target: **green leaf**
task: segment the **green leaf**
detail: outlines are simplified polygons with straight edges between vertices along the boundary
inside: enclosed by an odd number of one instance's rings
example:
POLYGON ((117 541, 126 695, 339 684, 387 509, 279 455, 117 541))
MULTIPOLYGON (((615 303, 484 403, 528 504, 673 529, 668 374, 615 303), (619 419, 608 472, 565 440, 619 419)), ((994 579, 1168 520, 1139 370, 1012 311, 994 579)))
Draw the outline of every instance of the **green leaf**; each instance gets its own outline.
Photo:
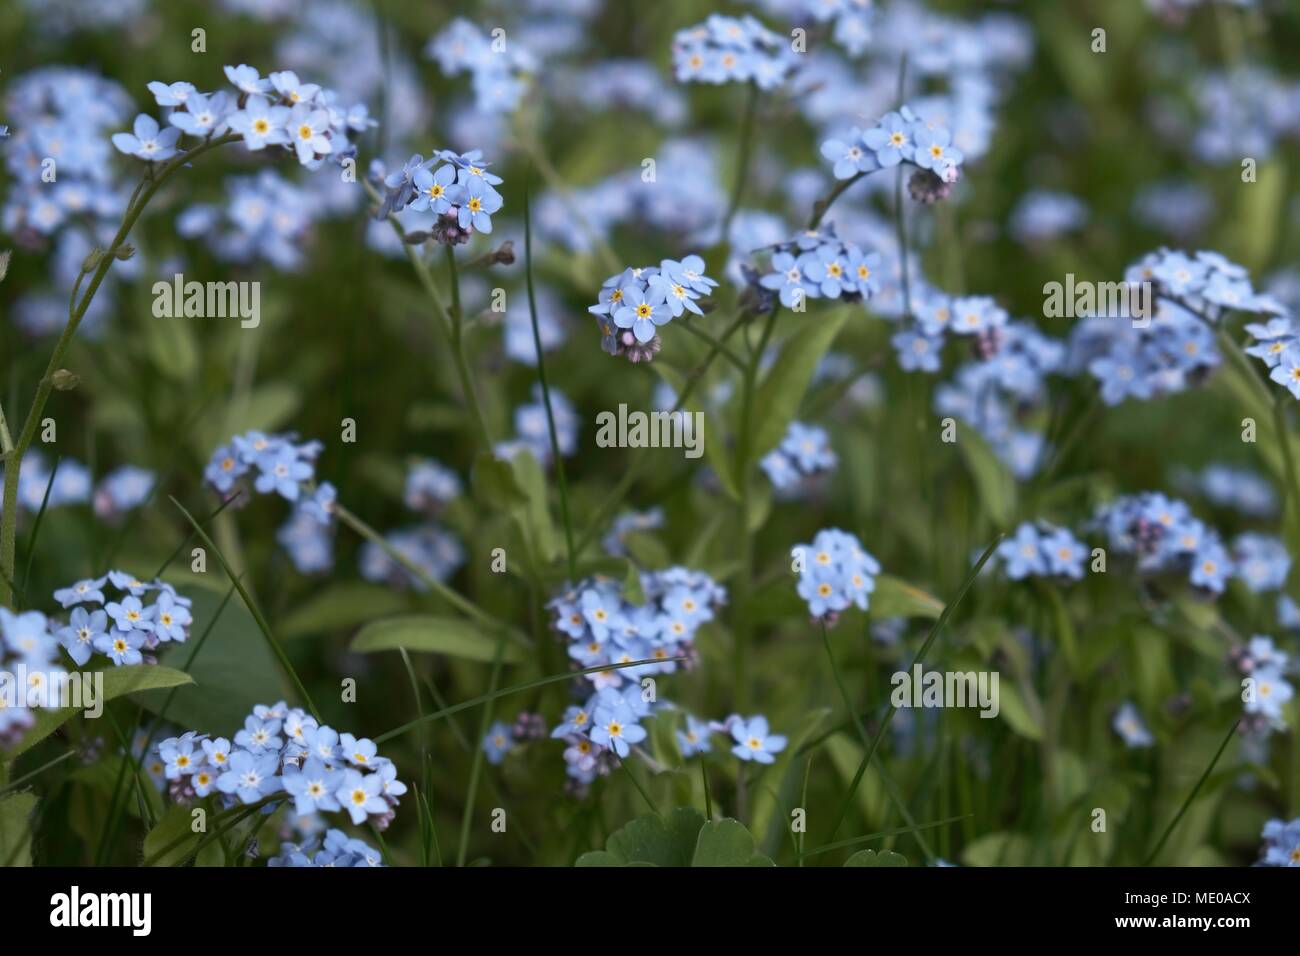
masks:
POLYGON ((1011 473, 972 425, 962 421, 956 442, 970 472, 978 494, 988 516, 999 529, 1005 529, 1012 523, 1016 510, 1016 486, 1011 473))
POLYGON ((801 322, 784 343, 774 364, 759 386, 755 394, 753 422, 757 423, 752 455, 756 459, 777 445, 784 436, 789 424, 796 416, 817 365, 831 345, 850 314, 851 309, 843 308, 801 322))
POLYGON ((937 618, 942 612, 944 605, 942 601, 925 591, 891 575, 881 575, 876 578, 876 587, 870 596, 869 613, 877 618, 912 617, 937 618))
MULTIPOLYGON (((133 666, 108 668, 100 672, 103 676, 102 698, 96 700, 96 706, 129 694, 159 688, 169 688, 193 683, 190 675, 166 666, 141 664, 133 666)), ((42 709, 37 711, 35 722, 10 755, 16 757, 47 737, 76 715, 84 712, 85 708, 66 707, 55 709, 42 709)))
POLYGON ((254 429, 273 433, 291 420, 301 404, 301 396, 296 387, 282 383, 270 383, 253 388, 245 400, 237 400, 232 403, 214 402, 192 429, 193 443, 205 459, 217 445, 229 440, 231 435, 254 429))
POLYGON ((1000 716, 1004 718, 1014 731, 1025 737, 1036 741, 1042 739, 1041 709, 1029 705, 1019 689, 1009 681, 1000 681, 998 697, 1000 709, 1000 716))
POLYGON ((691 862, 691 867, 726 867, 775 866, 771 859, 757 852, 755 839, 744 826, 734 819, 725 818, 720 820, 705 823, 699 832, 694 855, 691 862))
POLYGON ((1028 865, 1032 854, 1033 845, 1030 839, 1022 834, 1010 832, 998 832, 984 836, 967 846, 963 854, 963 861, 970 866, 1021 866, 1028 865))
POLYGON ((391 589, 360 582, 343 582, 327 588, 288 613, 276 626, 276 633, 283 639, 317 635, 350 629, 371 620, 398 612, 408 607, 408 600, 391 589))
MULTIPOLYGON (((441 654, 481 662, 492 662, 495 658, 499 638, 485 631, 478 625, 460 618, 425 615, 404 615, 375 621, 363 627, 350 644, 352 652, 367 653, 405 649, 412 652, 441 654)), ((518 663, 524 660, 524 649, 520 644, 508 641, 505 645, 502 658, 505 663, 518 663)))
POLYGON ((472 472, 471 483, 475 496, 483 503, 505 513, 528 503, 527 495, 516 477, 516 472, 510 463, 485 452, 477 455, 472 472))
POLYGON ((514 456, 511 463, 517 486, 525 496, 525 501, 516 509, 516 517, 536 552, 540 561, 547 564, 556 559, 559 552, 559 541, 548 505, 546 478, 541 466, 530 452, 524 451, 514 456))
POLYGON ((855 852, 844 863, 844 867, 908 867, 907 857, 892 851, 878 851, 867 849, 855 852))
POLYGON ((205 838, 205 832, 194 832, 192 828, 192 807, 177 805, 167 810, 162 819, 145 837, 143 844, 143 859, 150 860, 163 849, 182 837, 186 838, 155 861, 152 865, 165 867, 174 866, 192 855, 197 844, 205 838))
POLYGON ((675 807, 662 819, 657 815, 648 815, 632 821, 608 837, 605 850, 586 853, 577 859, 575 866, 689 866, 696 852, 697 839, 705 822, 702 813, 693 807, 675 807))
MULTIPOLYGON (((278 663, 252 616, 237 595, 223 609, 204 645, 188 669, 194 684, 177 690, 167 711, 168 720, 190 729, 217 734, 227 734, 239 727, 254 705, 274 702, 285 697, 285 687, 278 663)), ((211 622, 221 602, 222 594, 196 590, 193 594, 191 641, 211 622)), ((182 670, 194 650, 188 643, 168 645, 160 658, 161 663, 182 670)), ((141 705, 157 714, 169 696, 168 691, 152 691, 140 697, 141 705)))
POLYGON ((30 818, 38 800, 32 792, 11 793, 0 799, 0 867, 31 867, 31 848, 32 836, 30 818))

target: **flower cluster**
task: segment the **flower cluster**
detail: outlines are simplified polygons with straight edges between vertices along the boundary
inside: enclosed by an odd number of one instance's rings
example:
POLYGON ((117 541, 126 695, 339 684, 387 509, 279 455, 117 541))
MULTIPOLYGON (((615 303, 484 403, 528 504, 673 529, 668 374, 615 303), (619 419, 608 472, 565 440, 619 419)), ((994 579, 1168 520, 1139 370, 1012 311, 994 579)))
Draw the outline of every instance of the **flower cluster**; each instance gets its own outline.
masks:
POLYGON ((1300 867, 1300 818, 1287 822, 1277 819, 1270 820, 1265 823, 1262 833, 1263 844, 1258 865, 1273 867, 1300 867))
POLYGON ((266 861, 269 867, 330 867, 339 868, 378 867, 383 866, 382 855, 376 850, 360 839, 350 838, 340 830, 330 828, 324 836, 321 847, 317 849, 315 839, 305 844, 282 843, 278 855, 266 861))
POLYGON ((716 174, 718 158, 713 149, 693 139, 671 139, 656 148, 654 180, 647 180, 643 169, 626 169, 565 195, 551 190, 540 197, 534 212, 538 232, 548 240, 578 252, 590 252, 620 224, 633 224, 638 232, 654 229, 671 234, 675 240, 690 245, 710 244, 717 241, 719 227, 727 209, 728 195, 716 174), (574 204, 583 211, 583 221, 575 223, 574 204), (672 189, 660 188, 662 183, 672 183, 672 189))
POLYGON ((835 468, 838 459, 830 444, 829 436, 825 429, 794 421, 788 427, 786 434, 776 448, 764 455, 759 464, 778 492, 792 492, 805 482, 835 468))
POLYGON ((887 113, 868 129, 852 128, 846 137, 826 140, 821 147, 822 156, 833 163, 832 173, 840 181, 907 163, 918 168, 909 184, 910 193, 916 201, 931 202, 946 197, 950 185, 959 179, 964 154, 952 144, 952 132, 944 125, 920 115, 906 104, 897 111, 887 113))
POLYGON ((316 84, 305 83, 291 70, 273 72, 264 78, 251 65, 225 66, 224 73, 237 92, 219 91, 205 95, 189 82, 150 82, 148 88, 164 111, 166 126, 147 114, 137 115, 131 132, 113 134, 112 143, 120 152, 149 162, 169 160, 179 152, 182 135, 204 140, 230 132, 236 134, 250 151, 260 151, 270 146, 293 152, 300 164, 314 171, 328 158, 340 163, 356 154, 348 138, 375 125, 364 104, 341 107, 337 94, 316 84))
POLYGON ((284 270, 298 270, 308 261, 305 238, 309 227, 325 210, 320 188, 306 189, 290 181, 272 169, 262 169, 254 176, 230 176, 225 182, 225 201, 220 203, 197 203, 186 208, 177 216, 177 232, 184 238, 200 239, 222 260, 242 264, 264 261, 284 270))
POLYGON ((261 494, 278 494, 290 502, 297 502, 304 494, 304 486, 314 481, 314 462, 324 447, 318 440, 297 444, 292 434, 268 435, 259 431, 250 431, 232 438, 230 442, 217 448, 211 456, 203 475, 218 493, 227 497, 242 478, 252 473, 251 488, 261 494))
POLYGON ((633 687, 641 676, 676 671, 676 657, 694 657, 693 637, 700 626, 714 618, 714 610, 726 601, 726 590, 702 572, 675 567, 664 570, 639 574, 644 603, 634 604, 626 597, 621 582, 601 577, 586 579, 547 604, 553 615, 553 627, 568 646, 568 655, 584 668, 646 660, 653 663, 587 674, 587 680, 597 688, 619 688, 630 681, 633 687))
POLYGON ((773 293, 783 307, 803 312, 808 298, 843 299, 847 301, 865 301, 880 289, 880 253, 864 252, 856 243, 839 241, 832 226, 828 225, 818 230, 809 230, 773 248, 768 273, 753 275, 759 288, 755 290, 760 305, 767 305, 773 293))
POLYGON ((1239 534, 1232 542, 1232 551, 1235 576, 1242 581, 1251 592, 1262 593, 1282 590, 1292 562, 1284 542, 1278 537, 1251 532, 1239 534))
POLYGON ((780 86, 794 68, 796 55, 786 39, 771 31, 750 15, 734 17, 713 13, 702 24, 676 32, 671 46, 676 77, 681 82, 697 82, 718 85, 730 82, 751 82, 761 89, 770 90, 780 86))
MULTIPOLYGON (((954 416, 974 427, 1017 478, 1027 478, 1040 468, 1048 451, 1041 434, 1021 427, 1020 416, 1040 402, 1047 392, 1046 375, 1062 370, 1066 348, 1027 322, 1008 322, 1006 314, 990 297, 974 296, 951 298, 939 293, 929 293, 917 305, 918 323, 909 334, 928 340, 927 353, 942 348, 945 331, 968 338, 976 359, 957 368, 951 380, 935 389, 934 408, 941 416, 954 416)), ((900 365, 907 366, 902 357, 908 348, 895 341, 900 350, 900 365)))
POLYGON ((1186 476, 1182 482, 1190 488, 1198 490, 1214 505, 1234 510, 1249 517, 1270 517, 1277 512, 1277 497, 1271 484, 1254 470, 1221 463, 1211 463, 1199 473, 1186 476))
POLYGON ((1217 533, 1195 517, 1186 503, 1157 492, 1146 492, 1140 494, 1120 497, 1098 509, 1094 522, 1106 535, 1111 548, 1116 553, 1134 555, 1140 572, 1147 573, 1171 572, 1186 575, 1193 586, 1213 594, 1221 594, 1235 569, 1230 554, 1217 533))
POLYGON ((163 643, 187 641, 192 622, 191 599, 180 595, 172 585, 159 579, 144 582, 125 572, 114 570, 100 577, 81 580, 54 592, 53 597, 65 610, 71 609, 67 624, 55 634, 77 666, 84 666, 95 652, 102 654, 116 666, 131 665, 155 661, 154 653, 163 643))
POLYGON ((865 549, 854 535, 837 529, 824 529, 816 534, 811 544, 798 544, 792 550, 795 571, 799 574, 798 593, 805 601, 813 618, 833 626, 841 612, 852 604, 865 611, 868 607, 870 594, 875 588, 875 579, 881 569, 879 562, 865 549))
POLYGON ((1271 729, 1284 730, 1283 708, 1294 695, 1294 688, 1284 677, 1289 664, 1289 655, 1279 650, 1270 636, 1254 635, 1248 642, 1233 649, 1230 660, 1242 679, 1243 688, 1242 697, 1246 719, 1243 729, 1258 736, 1266 735, 1271 729))
MULTIPOLYGON (((425 524, 391 531, 384 536, 387 545, 430 578, 440 582, 447 580, 465 561, 465 552, 459 540, 450 533, 432 524, 425 524)), ((369 540, 361 549, 359 560, 360 574, 368 581, 383 583, 395 588, 412 588, 417 591, 427 591, 428 585, 396 560, 383 548, 369 540)))
POLYGON ((1052 527, 1043 523, 1037 524, 1025 522, 1018 526, 1014 535, 1001 543, 995 553, 1009 578, 1019 580, 1029 577, 1063 577, 1077 580, 1082 579, 1088 550, 1068 529, 1052 527))
POLYGON ((433 517, 440 513, 447 504, 462 493, 462 484, 456 473, 433 459, 422 459, 412 463, 407 473, 404 490, 403 501, 408 509, 433 517))
POLYGON ((602 333, 602 349, 610 355, 625 355, 632 362, 648 360, 661 348, 657 329, 688 311, 698 315, 704 315, 698 299, 710 295, 718 282, 704 274, 705 264, 698 255, 689 255, 680 261, 664 258, 658 267, 629 268, 605 281, 598 296, 598 303, 587 310, 596 317, 602 333))
POLYGON ((58 641, 52 631, 51 622, 41 612, 31 611, 16 614, 0 606, 0 674, 5 676, 0 682, 0 748, 8 748, 16 744, 35 721, 34 708, 57 702, 48 695, 63 670, 57 665, 58 641), (21 682, 14 677, 25 670, 27 677, 21 682))
MULTIPOLYGON (((1117 321, 1115 317, 1100 315, 1077 326, 1071 338, 1071 366, 1085 368, 1100 383, 1102 400, 1110 406, 1131 398, 1144 399, 1175 393, 1203 380, 1220 362, 1213 326, 1228 310, 1280 317, 1286 310, 1275 298, 1255 292, 1246 269, 1213 252, 1201 251, 1191 255, 1162 248, 1143 257, 1126 271, 1125 281, 1131 291, 1149 287, 1155 300, 1154 315, 1133 323, 1117 321)), ((1286 373, 1277 371, 1284 346, 1261 357, 1274 368, 1273 379, 1282 382, 1286 373), (1268 361, 1275 354, 1279 362, 1268 361)), ((1271 346, 1273 339, 1267 332, 1261 342, 1271 346)), ((1280 335, 1286 329, 1274 327, 1280 335)))
POLYGON ((787 744, 787 736, 771 733, 767 718, 761 714, 746 718, 738 714, 732 714, 722 721, 702 721, 687 713, 685 730, 677 730, 677 739, 684 757, 712 752, 711 734, 722 734, 732 738, 731 754, 744 761, 770 764, 775 762, 775 754, 784 750, 787 744))
POLYGON ((191 732, 162 741, 156 749, 162 760, 170 794, 179 803, 216 794, 225 806, 254 804, 282 792, 292 803, 299 818, 327 812, 346 812, 355 826, 369 822, 382 830, 388 826, 406 786, 397 779, 395 764, 378 754, 374 741, 339 732, 318 722, 301 709, 281 703, 256 706, 232 740, 191 732))
POLYGON ((143 505, 152 495, 157 479, 153 471, 125 464, 111 472, 99 481, 93 493, 93 509, 97 517, 111 522, 120 519, 125 513, 143 505))
POLYGON ((507 40, 505 29, 495 28, 490 36, 475 24, 463 18, 456 18, 428 42, 424 52, 427 57, 437 62, 444 76, 452 77, 468 72, 471 77, 477 109, 486 113, 509 113, 515 111, 526 90, 526 76, 537 68, 534 58, 513 41, 507 40))
POLYGON ((494 187, 502 183, 502 178, 488 171, 489 164, 478 149, 461 155, 450 150, 438 150, 427 161, 419 154, 413 155, 402 168, 383 178, 385 197, 379 211, 380 215, 408 210, 436 217, 432 232, 407 235, 407 242, 430 237, 445 245, 464 244, 474 232, 492 233, 491 215, 502 209, 503 199, 494 187))

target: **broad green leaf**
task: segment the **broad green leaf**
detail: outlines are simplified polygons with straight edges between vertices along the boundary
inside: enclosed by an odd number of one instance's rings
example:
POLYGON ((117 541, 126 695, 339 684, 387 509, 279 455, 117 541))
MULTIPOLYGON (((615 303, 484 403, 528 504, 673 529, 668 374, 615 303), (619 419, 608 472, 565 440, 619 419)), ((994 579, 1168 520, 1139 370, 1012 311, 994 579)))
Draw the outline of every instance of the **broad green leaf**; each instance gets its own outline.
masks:
MULTIPOLYGON (((441 654, 481 662, 492 662, 495 658, 499 638, 475 623, 459 618, 430 615, 403 615, 373 622, 363 627, 354 638, 350 646, 352 652, 367 653, 405 649, 412 652, 441 654)), ((518 643, 506 641, 502 658, 506 663, 518 663, 525 659, 524 648, 518 643)))
POLYGON ((509 462, 485 452, 477 456, 472 472, 471 483, 476 498, 483 503, 499 511, 506 512, 528 503, 527 495, 517 479, 515 470, 509 462))
POLYGON ((328 588, 302 603, 276 624, 275 633, 282 639, 319 635, 352 628, 374 619, 396 613, 408 607, 408 600, 391 589, 360 582, 342 582, 328 588))
POLYGON ((936 618, 942 613, 944 605, 942 601, 923 590, 891 575, 881 575, 876 578, 875 589, 870 596, 868 610, 872 617, 879 618, 910 617, 936 618))
POLYGON ((296 387, 280 382, 256 386, 245 399, 228 402, 214 402, 191 431, 194 445, 206 460, 214 447, 229 440, 232 435, 254 429, 273 433, 291 420, 301 404, 301 395, 296 387))
MULTIPOLYGON (((102 699, 96 701, 96 706, 129 694, 160 688, 169 688, 193 683, 191 676, 166 666, 142 664, 128 667, 110 667, 101 671, 103 684, 102 699)), ((28 730, 11 754, 16 757, 47 737, 76 715, 84 713, 86 708, 65 707, 56 709, 42 709, 37 711, 34 725, 28 730)))
POLYGON ((0 867, 31 867, 31 848, 32 836, 30 818, 38 800, 32 792, 18 792, 0 798, 0 867))
POLYGON ((891 851, 878 851, 867 849, 855 852, 844 863, 844 867, 904 867, 908 866, 907 858, 901 854, 891 851))
POLYGON ((657 815, 648 815, 632 821, 608 837, 605 850, 586 853, 577 859, 575 866, 690 866, 696 852, 697 840, 705 821, 703 815, 694 807, 677 807, 669 811, 665 820, 657 815))
POLYGON ((726 818, 704 824, 699 833, 694 855, 691 862, 691 867, 727 867, 774 866, 771 859, 757 852, 754 838, 744 826, 734 819, 726 818))
MULTIPOLYGON (((248 714, 256 704, 271 704, 286 697, 286 689, 278 662, 252 616, 237 595, 227 603, 187 672, 193 679, 193 686, 184 686, 177 690, 167 711, 168 720, 190 730, 226 736, 240 727, 248 714)), ((190 641, 196 640, 213 620, 223 596, 212 592, 195 590, 192 594, 194 619, 190 641)), ((168 646, 160 658, 161 663, 183 670, 194 649, 190 642, 168 646)), ((169 696, 167 691, 152 691, 141 696, 140 701, 146 709, 157 714, 169 696)))
POLYGON ((816 367, 833 342, 852 311, 846 307, 815 315, 795 315, 796 323, 781 349, 776 361, 759 386, 754 399, 755 436, 753 450, 755 460, 777 445, 784 436, 790 422, 795 419, 816 367))

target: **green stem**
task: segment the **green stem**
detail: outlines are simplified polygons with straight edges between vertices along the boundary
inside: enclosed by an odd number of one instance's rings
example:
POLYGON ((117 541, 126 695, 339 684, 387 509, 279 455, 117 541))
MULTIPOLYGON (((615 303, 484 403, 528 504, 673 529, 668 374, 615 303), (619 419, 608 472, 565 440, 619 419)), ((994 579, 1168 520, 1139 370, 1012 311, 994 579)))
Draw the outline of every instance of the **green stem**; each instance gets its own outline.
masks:
POLYGON ((213 552, 232 585, 237 589, 245 605, 254 618, 265 639, 306 706, 318 723, 323 721, 303 683, 281 646, 274 636, 256 601, 252 597, 221 551, 193 517, 174 497, 168 497, 183 514, 205 545, 213 552))
MULTIPOLYGON (((493 445, 472 381, 461 343, 461 320, 459 314, 453 316, 444 302, 427 264, 420 255, 417 247, 408 243, 406 230, 391 212, 386 218, 399 240, 421 284, 434 306, 437 323, 450 344, 463 398, 470 411, 483 451, 491 453, 493 445)), ((453 285, 453 296, 459 313, 458 275, 451 247, 447 246, 453 285)), ((382 204, 383 199, 369 182, 363 182, 365 190, 374 202, 382 204)))
MULTIPOLYGON (((494 700, 490 699, 482 714, 477 742, 474 753, 461 825, 456 867, 464 867, 468 848, 469 834, 484 756, 483 741, 487 736, 494 711, 494 700)), ((504 639, 498 639, 489 685, 489 696, 497 691, 502 667, 505 643, 504 639)))
POLYGON ((730 200, 722 222, 719 242, 726 242, 729 236, 731 224, 741 204, 748 176, 753 143, 753 136, 760 92, 758 85, 751 82, 749 88, 740 131, 740 139, 730 200))
POLYGON ((526 285, 538 372, 546 411, 549 435, 559 492, 562 518, 565 532, 569 573, 572 581, 577 581, 576 556, 564 466, 551 401, 537 314, 533 277, 529 181, 526 176, 524 186, 525 271, 526 285))
POLYGON ((127 209, 117 232, 106 250, 100 252, 92 277, 57 341, 17 440, 7 452, 4 473, 3 505, 0 514, 0 605, 11 605, 15 563, 18 477, 22 459, 34 439, 46 404, 53 388, 53 376, 60 368, 77 330, 99 288, 141 214, 161 186, 174 172, 203 154, 237 139, 236 134, 228 134, 204 143, 167 161, 137 187, 137 194, 127 209))
POLYGON ((387 556, 457 609, 487 627, 496 630, 503 626, 495 618, 442 582, 435 579, 395 548, 381 535, 365 522, 341 504, 335 503, 334 513, 342 523, 347 525, 364 538, 381 548, 387 556))
POLYGON ((1143 865, 1150 866, 1159 855, 1176 826, 1190 807, 1195 798, 1213 770, 1240 725, 1240 718, 1232 726, 1220 745, 1217 751, 1177 813, 1163 833, 1160 839, 1143 865))
MULTIPOLYGON (((643 470, 650 458, 645 449, 641 449, 610 494, 606 495, 579 541, 576 549, 580 554, 602 530, 607 519, 620 505, 643 470)), ((672 411, 681 411, 701 379, 719 353, 718 348, 712 348, 701 363, 690 373, 689 378, 672 411)), ((725 343, 742 325, 748 316, 742 312, 735 317, 730 325, 724 332, 719 344, 725 343)))
MULTIPOLYGON (((995 550, 1006 535, 1000 532, 986 549, 970 572, 953 600, 946 605, 908 669, 909 673, 917 664, 923 663, 927 653, 995 550)), ((898 708, 887 706, 876 734, 858 767, 845 798, 835 824, 829 834, 833 838, 847 816, 857 789, 890 723, 898 708)))

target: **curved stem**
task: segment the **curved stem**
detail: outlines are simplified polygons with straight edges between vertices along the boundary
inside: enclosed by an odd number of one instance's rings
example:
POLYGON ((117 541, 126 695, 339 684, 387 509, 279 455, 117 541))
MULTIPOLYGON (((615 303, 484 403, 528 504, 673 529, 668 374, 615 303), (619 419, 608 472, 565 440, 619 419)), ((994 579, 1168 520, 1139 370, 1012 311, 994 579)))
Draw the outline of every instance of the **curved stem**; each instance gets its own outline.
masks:
POLYGON ((726 242, 729 236, 731 224, 741 204, 747 180, 752 151, 754 130, 760 91, 758 85, 751 82, 750 84, 741 126, 734 178, 729 203, 721 225, 719 241, 726 242))
POLYGON ((577 581, 576 556, 564 466, 553 413, 537 314, 532 266, 531 222, 529 184, 526 177, 524 185, 525 273, 529 309, 539 377, 546 411, 551 449, 556 471, 562 516, 566 539, 569 575, 572 580, 577 581))
POLYGON ((100 251, 91 279, 80 300, 70 311, 69 318, 57 341, 17 440, 5 461, 3 508, 0 514, 0 605, 11 604, 15 558, 18 476, 23 456, 33 440, 45 406, 53 387, 53 375, 59 370, 79 325, 118 254, 126 245, 126 239, 145 208, 162 185, 174 172, 203 154, 238 139, 234 133, 207 141, 167 161, 138 185, 117 232, 106 250, 100 251))

